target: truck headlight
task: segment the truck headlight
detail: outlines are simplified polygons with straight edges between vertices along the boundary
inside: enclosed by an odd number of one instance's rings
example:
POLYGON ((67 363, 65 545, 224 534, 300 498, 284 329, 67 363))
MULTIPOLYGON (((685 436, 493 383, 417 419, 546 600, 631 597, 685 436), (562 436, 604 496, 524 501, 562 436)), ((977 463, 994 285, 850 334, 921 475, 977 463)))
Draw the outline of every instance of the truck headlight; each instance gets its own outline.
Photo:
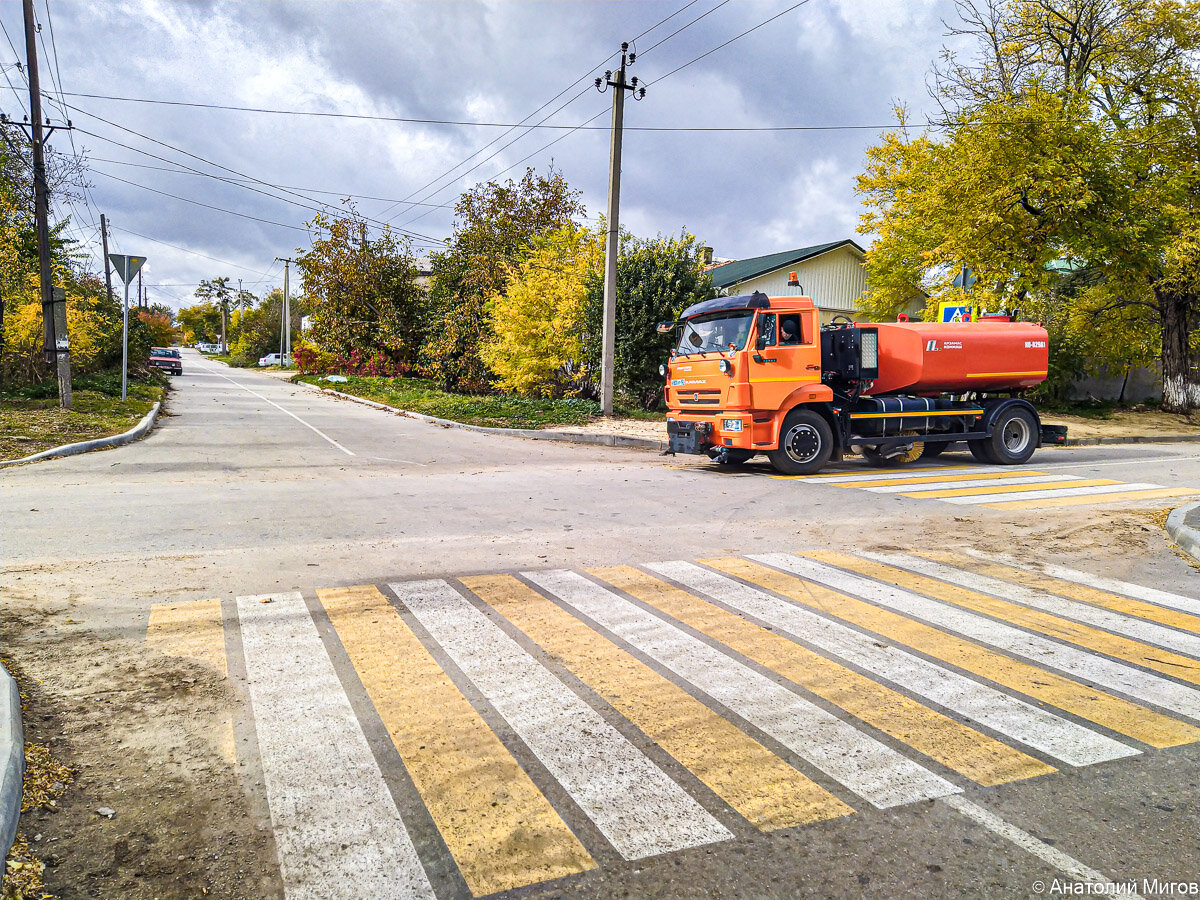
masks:
POLYGON ((660 364, 658 371, 661 376, 665 377, 667 373, 667 368, 665 364, 660 364))
POLYGON ((729 361, 725 359, 721 359, 719 363, 719 369, 722 373, 729 374, 732 370, 732 365, 729 361))

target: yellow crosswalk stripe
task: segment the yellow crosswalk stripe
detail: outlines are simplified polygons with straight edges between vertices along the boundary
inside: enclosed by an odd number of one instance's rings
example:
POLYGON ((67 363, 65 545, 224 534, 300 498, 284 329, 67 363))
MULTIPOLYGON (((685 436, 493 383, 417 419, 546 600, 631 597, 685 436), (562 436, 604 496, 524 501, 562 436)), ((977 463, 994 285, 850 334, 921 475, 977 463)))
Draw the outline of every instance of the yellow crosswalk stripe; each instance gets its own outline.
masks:
MULTIPOLYGON (((936 628, 806 580, 764 568, 769 575, 760 582, 762 586, 803 605, 834 616, 945 662, 1154 747, 1164 748, 1200 741, 1200 729, 1116 696, 1026 663, 936 628)), ((835 565, 855 558, 836 553, 814 552, 805 556, 835 565)))
MULTIPOLYGON (((768 476, 777 479, 793 479, 800 480, 816 478, 827 478, 831 476, 849 476, 887 474, 892 474, 898 471, 894 468, 869 468, 845 467, 840 469, 826 469, 811 475, 776 475, 768 476)), ((970 470, 978 468, 974 466, 966 465, 957 466, 953 465, 927 466, 908 468, 902 470, 907 473, 944 472, 970 470)))
MULTIPOLYGON (((933 759, 981 784, 992 785, 1049 773, 1056 770, 1037 759, 985 735, 872 680, 823 657, 783 637, 629 566, 592 570, 597 577, 717 640, 933 759)), ((715 568, 736 567, 741 560, 706 561, 715 568)))
POLYGON ((470 890, 477 896, 516 888, 595 868, 595 862, 537 787, 376 587, 363 586, 316 591, 359 677, 470 890))
POLYGON ((965 570, 997 578, 1064 597, 1177 628, 1200 633, 1200 617, 1139 600, 1125 597, 1085 585, 1037 572, 966 556, 937 552, 918 552, 917 555, 965 570))
MULTIPOLYGON (((945 475, 930 475, 914 477, 897 474, 896 478, 873 480, 868 482, 854 481, 830 481, 824 483, 831 486, 850 488, 867 488, 949 482, 969 482, 982 479, 1007 478, 1039 476, 1048 476, 1048 472, 1028 470, 1007 470, 998 472, 982 468, 965 474, 945 475)), ((1034 485, 1026 485, 1023 487, 1031 487, 1034 485)))
POLYGON ((1132 500, 1144 500, 1171 497, 1194 496, 1200 495, 1200 490, 1188 489, 1157 488, 1123 492, 1067 497, 1050 497, 1017 501, 1004 501, 995 503, 981 504, 987 508, 996 509, 1018 509, 1081 505, 1132 500))
POLYGON ((150 611, 147 629, 146 643, 152 649, 163 654, 193 660, 206 666, 224 678, 229 675, 224 643, 224 634, 220 601, 216 599, 154 604, 150 611))
POLYGON ((495 575, 461 578, 464 585, 561 662, 745 818, 761 830, 768 831, 851 814, 854 810, 677 686, 599 635, 592 629, 510 575, 495 575))
POLYGON ((816 552, 807 555, 857 573, 1013 624, 1078 645, 1086 649, 1113 657, 1200 685, 1200 662, 1192 658, 1006 601, 985 594, 892 566, 831 552, 816 552))
POLYGON ((921 491, 900 494, 901 496, 931 499, 1023 492, 1037 490, 1048 490, 1068 488, 1078 488, 1121 484, 1122 482, 1102 479, 1090 479, 1092 480, 1054 481, 1015 485, 1006 485, 986 487, 969 487, 953 489, 921 491))

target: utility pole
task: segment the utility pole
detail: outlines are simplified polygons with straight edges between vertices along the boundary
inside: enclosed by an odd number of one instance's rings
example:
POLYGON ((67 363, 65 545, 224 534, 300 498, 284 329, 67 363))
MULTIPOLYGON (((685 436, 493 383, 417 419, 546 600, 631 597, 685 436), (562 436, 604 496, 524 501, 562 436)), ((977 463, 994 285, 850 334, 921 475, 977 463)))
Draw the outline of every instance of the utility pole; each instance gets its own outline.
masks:
POLYGON ((289 266, 296 261, 289 258, 277 258, 276 261, 285 261, 285 272, 284 279, 281 324, 281 362, 286 369, 290 367, 291 346, 290 321, 289 266))
POLYGON ((113 298, 111 280, 111 265, 109 257, 107 226, 107 221, 105 215, 101 214, 100 218, 101 224, 102 237, 105 271, 105 278, 107 294, 107 298, 110 302, 113 298))
POLYGON ((604 77, 595 79, 595 87, 602 92, 608 87, 613 87, 613 99, 605 260, 601 381, 602 416, 610 417, 613 412, 613 389, 615 362, 616 299, 618 246, 619 242, 619 203, 624 100, 626 91, 631 91, 636 100, 645 96, 645 88, 638 88, 636 75, 626 84, 626 66, 634 63, 636 55, 628 52, 628 43, 624 41, 621 45, 621 63, 614 80, 612 70, 606 71, 604 77))
POLYGON ((63 326, 61 334, 56 332, 48 221, 48 192, 44 155, 44 144, 48 134, 44 136, 36 44, 36 25, 32 0, 23 0, 31 122, 30 138, 32 143, 36 226, 46 362, 56 364, 61 409, 70 409, 72 405, 68 334, 65 327, 65 292, 63 297, 64 311, 59 317, 63 326))
POLYGON ((137 305, 139 309, 143 307, 143 278, 142 273, 139 269, 138 275, 137 298, 137 305))

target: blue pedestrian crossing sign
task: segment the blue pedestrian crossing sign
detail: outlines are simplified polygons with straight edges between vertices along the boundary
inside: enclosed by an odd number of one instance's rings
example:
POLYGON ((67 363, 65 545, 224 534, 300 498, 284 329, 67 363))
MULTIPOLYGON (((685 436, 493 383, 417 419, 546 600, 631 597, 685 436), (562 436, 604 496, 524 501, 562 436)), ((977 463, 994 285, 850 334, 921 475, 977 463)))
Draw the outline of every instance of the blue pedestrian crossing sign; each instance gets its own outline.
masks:
POLYGON ((146 261, 146 257, 134 256, 130 256, 119 254, 109 254, 109 259, 124 283, 128 283, 139 270, 146 261))
POLYGON ((978 310, 970 304, 940 303, 939 308, 941 322, 959 322, 976 321, 978 317, 978 310))

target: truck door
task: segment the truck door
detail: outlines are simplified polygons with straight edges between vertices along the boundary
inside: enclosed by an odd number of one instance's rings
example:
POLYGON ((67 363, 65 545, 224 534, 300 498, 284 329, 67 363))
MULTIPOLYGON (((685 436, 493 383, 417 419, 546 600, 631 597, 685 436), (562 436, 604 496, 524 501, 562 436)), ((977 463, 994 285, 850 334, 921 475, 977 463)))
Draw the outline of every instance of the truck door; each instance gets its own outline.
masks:
POLYGON ((815 310, 802 310, 797 312, 763 313, 759 316, 759 335, 763 346, 750 354, 749 373, 752 407, 759 410, 777 410, 796 387, 804 383, 820 382, 820 350, 815 310))

